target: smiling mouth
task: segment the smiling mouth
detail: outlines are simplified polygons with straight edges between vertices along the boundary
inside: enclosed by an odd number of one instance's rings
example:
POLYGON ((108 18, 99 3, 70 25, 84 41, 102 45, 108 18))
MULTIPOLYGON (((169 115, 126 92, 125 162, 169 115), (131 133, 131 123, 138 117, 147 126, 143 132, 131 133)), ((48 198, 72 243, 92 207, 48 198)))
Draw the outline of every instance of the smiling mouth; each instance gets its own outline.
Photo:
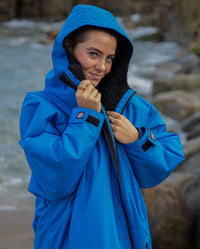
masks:
POLYGON ((100 80, 102 77, 103 79, 103 76, 98 74, 93 73, 89 73, 93 79, 100 80))

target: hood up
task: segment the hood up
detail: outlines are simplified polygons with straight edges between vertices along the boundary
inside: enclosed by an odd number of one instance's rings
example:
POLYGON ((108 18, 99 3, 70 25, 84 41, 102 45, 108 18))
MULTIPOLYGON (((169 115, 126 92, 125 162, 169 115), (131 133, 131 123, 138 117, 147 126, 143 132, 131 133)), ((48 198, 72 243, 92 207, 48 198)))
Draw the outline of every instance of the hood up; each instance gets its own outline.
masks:
MULTIPOLYGON (((49 90, 53 88, 57 90, 63 90, 67 88, 59 79, 59 75, 63 72, 69 71, 71 66, 69 61, 78 61, 74 60, 69 60, 69 54, 65 50, 62 44, 65 37, 69 35, 72 32, 82 27, 87 26, 91 26, 105 28, 110 29, 116 31, 119 35, 119 39, 116 53, 116 57, 113 62, 111 72, 102 79, 98 86, 98 90, 102 93, 102 102, 105 107, 110 110, 114 110, 121 98, 124 94, 129 88, 127 82, 127 77, 128 65, 133 52, 133 47, 132 43, 122 28, 119 24, 114 16, 108 11, 94 6, 88 5, 84 5, 80 4, 75 6, 63 26, 60 32, 55 40, 52 51, 52 55, 53 69, 48 72, 46 76, 45 87, 46 90, 49 90)), ((80 79, 79 79, 74 83, 79 84, 80 79)))

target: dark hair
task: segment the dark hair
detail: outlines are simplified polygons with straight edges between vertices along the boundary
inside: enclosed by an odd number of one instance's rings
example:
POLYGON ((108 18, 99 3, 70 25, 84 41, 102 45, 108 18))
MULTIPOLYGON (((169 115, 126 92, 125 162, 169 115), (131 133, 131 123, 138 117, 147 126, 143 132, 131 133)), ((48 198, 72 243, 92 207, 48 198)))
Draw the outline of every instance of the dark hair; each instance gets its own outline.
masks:
POLYGON ((107 33, 115 37, 117 40, 118 42, 119 37, 118 33, 115 31, 114 30, 100 27, 92 26, 84 26, 74 31, 64 38, 63 43, 62 42, 64 49, 69 48, 69 44, 72 50, 78 45, 76 44, 84 42, 87 40, 87 33, 91 31, 102 31, 107 33))

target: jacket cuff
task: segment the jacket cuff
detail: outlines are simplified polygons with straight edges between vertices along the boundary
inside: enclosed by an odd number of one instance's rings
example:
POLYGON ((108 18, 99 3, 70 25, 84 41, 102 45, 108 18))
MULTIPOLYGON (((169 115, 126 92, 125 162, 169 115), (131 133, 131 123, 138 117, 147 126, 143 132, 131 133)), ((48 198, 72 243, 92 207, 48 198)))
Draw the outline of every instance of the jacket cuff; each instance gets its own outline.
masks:
POLYGON ((136 128, 139 130, 140 135, 140 139, 134 142, 129 144, 125 144, 125 147, 127 151, 133 151, 131 150, 137 151, 141 151, 145 152, 146 151, 150 148, 156 144, 156 140, 152 132, 148 129, 144 127, 140 128, 136 128))
POLYGON ((97 127, 100 126, 102 126, 104 121, 105 117, 102 113, 96 111, 88 108, 74 108, 71 113, 69 121, 69 123, 83 123, 87 122, 97 127))

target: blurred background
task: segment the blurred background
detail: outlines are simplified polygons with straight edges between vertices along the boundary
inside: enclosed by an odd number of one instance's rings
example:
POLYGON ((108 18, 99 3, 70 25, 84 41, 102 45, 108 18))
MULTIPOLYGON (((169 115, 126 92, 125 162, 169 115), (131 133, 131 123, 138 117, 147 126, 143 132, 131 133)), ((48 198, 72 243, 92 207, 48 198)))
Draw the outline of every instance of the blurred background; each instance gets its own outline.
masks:
POLYGON ((18 144, 20 139, 19 126, 20 108, 26 92, 44 89, 45 74, 51 69, 51 51, 53 42, 73 6, 79 3, 95 5, 110 10, 117 18, 133 42, 134 46, 134 53, 130 65, 128 78, 130 87, 134 88, 138 93, 156 106, 167 124, 168 131, 178 133, 182 142, 186 159, 172 174, 165 182, 154 188, 142 190, 147 205, 154 249, 200 249, 200 243, 200 0, 144 0, 101 0, 88 1, 56 0, 0 0, 0 154, 0 249, 33 249, 33 235, 31 224, 33 216, 34 200, 31 194, 27 192, 28 183, 30 178, 30 171, 23 153, 18 144))

